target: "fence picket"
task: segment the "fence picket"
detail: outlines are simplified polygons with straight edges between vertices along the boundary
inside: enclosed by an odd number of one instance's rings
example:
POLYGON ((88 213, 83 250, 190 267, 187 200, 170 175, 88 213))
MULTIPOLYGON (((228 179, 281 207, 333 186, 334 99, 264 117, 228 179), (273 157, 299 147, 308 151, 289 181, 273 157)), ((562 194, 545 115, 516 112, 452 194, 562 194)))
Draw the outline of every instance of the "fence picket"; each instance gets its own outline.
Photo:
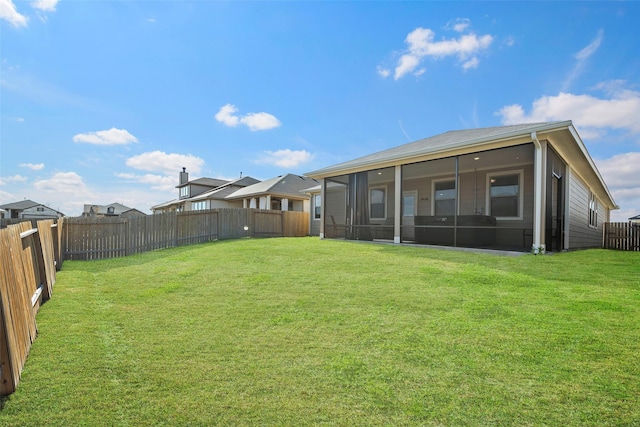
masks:
POLYGON ((65 245, 64 259, 102 259, 137 254, 152 250, 219 240, 249 237, 296 237, 308 235, 308 213, 249 209, 220 208, 211 210, 167 213, 133 218, 94 218, 82 217, 65 219, 64 235, 65 245))

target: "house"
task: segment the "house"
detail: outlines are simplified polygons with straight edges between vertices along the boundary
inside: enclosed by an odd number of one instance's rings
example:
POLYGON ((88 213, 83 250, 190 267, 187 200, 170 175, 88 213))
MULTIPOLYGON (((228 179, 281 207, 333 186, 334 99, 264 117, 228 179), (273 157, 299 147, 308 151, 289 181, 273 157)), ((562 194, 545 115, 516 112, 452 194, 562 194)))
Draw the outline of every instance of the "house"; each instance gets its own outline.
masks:
POLYGON ((379 239, 393 242, 512 250, 553 251, 602 246, 603 223, 609 221, 611 210, 618 209, 605 183, 571 121, 551 122, 451 131, 311 172, 307 176, 320 180, 322 205, 319 237, 361 240, 379 239))
POLYGON ((106 205, 88 204, 84 204, 82 216, 87 217, 100 217, 115 216, 128 217, 145 216, 146 214, 134 208, 131 208, 119 203, 113 203, 106 205))
POLYGON ((272 210, 310 212, 309 200, 309 196, 303 193, 304 190, 319 183, 315 179, 293 174, 285 174, 240 189, 229 195, 224 199, 232 201, 232 200, 241 201, 243 208, 252 208, 272 210))
POLYGON ((261 181, 249 176, 245 176, 229 182, 211 190, 205 192, 190 199, 190 210, 202 210, 220 208, 242 208, 242 201, 238 200, 228 200, 227 197, 239 190, 258 183, 261 181))
POLYGON ((179 175, 179 183, 176 187, 178 190, 178 198, 155 206, 151 208, 154 213, 158 213, 176 211, 186 211, 190 210, 190 199, 225 184, 230 182, 226 180, 209 178, 198 178, 189 182, 189 175, 185 168, 183 168, 179 175))
POLYGON ((637 215, 628 219, 631 223, 640 225, 640 215, 637 215))
POLYGON ((43 219, 56 219, 64 216, 64 214, 43 204, 38 203, 31 200, 25 200, 1 205, 0 208, 6 212, 2 214, 5 219, 34 219, 38 220, 43 219))

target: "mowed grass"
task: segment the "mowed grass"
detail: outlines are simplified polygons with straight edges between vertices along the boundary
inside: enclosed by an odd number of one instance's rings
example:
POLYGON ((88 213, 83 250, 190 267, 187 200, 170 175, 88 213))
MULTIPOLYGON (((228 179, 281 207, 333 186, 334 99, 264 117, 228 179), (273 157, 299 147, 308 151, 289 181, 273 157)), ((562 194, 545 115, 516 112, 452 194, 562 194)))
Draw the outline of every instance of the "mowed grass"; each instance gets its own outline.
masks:
POLYGON ((594 250, 539 256, 509 257, 432 249, 301 238, 227 241, 173 249, 105 261, 66 262, 58 275, 53 297, 38 313, 39 335, 32 348, 17 391, 3 402, 0 425, 98 425, 131 426, 158 425, 414 425, 625 426, 640 425, 640 254, 594 250))

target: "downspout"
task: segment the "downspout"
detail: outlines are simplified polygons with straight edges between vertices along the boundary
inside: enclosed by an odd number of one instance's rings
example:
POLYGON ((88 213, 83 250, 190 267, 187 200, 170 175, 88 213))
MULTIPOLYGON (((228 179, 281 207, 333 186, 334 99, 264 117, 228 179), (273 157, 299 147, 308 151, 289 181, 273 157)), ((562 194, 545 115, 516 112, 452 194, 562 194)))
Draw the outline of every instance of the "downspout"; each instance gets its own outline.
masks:
POLYGON ((534 204, 533 221, 532 252, 536 254, 545 252, 545 244, 541 243, 542 206, 543 184, 543 157, 542 146, 537 137, 537 133, 535 131, 530 134, 535 148, 534 163, 534 204))

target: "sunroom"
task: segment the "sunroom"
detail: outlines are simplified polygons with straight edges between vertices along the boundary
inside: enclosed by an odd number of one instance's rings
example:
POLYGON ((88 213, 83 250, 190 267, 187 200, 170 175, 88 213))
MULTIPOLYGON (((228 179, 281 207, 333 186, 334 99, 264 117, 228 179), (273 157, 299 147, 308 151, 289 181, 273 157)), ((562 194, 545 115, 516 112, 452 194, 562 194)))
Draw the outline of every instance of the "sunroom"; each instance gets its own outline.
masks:
MULTIPOLYGON (((322 220, 320 237, 326 238, 387 241, 391 242, 521 251, 562 250, 570 247, 567 219, 571 216, 568 191, 581 186, 570 185, 570 181, 579 183, 600 202, 594 209, 600 209, 601 223, 615 204, 570 121, 449 132, 306 174, 322 181, 322 220), (575 167, 571 166, 563 155, 575 160, 575 167)), ((593 246, 597 246, 598 225, 586 223, 583 231, 577 224, 578 233, 592 234, 593 246)), ((576 217, 582 215, 581 206, 574 206, 576 217)), ((590 208, 586 200, 583 211, 588 218, 590 208)))

